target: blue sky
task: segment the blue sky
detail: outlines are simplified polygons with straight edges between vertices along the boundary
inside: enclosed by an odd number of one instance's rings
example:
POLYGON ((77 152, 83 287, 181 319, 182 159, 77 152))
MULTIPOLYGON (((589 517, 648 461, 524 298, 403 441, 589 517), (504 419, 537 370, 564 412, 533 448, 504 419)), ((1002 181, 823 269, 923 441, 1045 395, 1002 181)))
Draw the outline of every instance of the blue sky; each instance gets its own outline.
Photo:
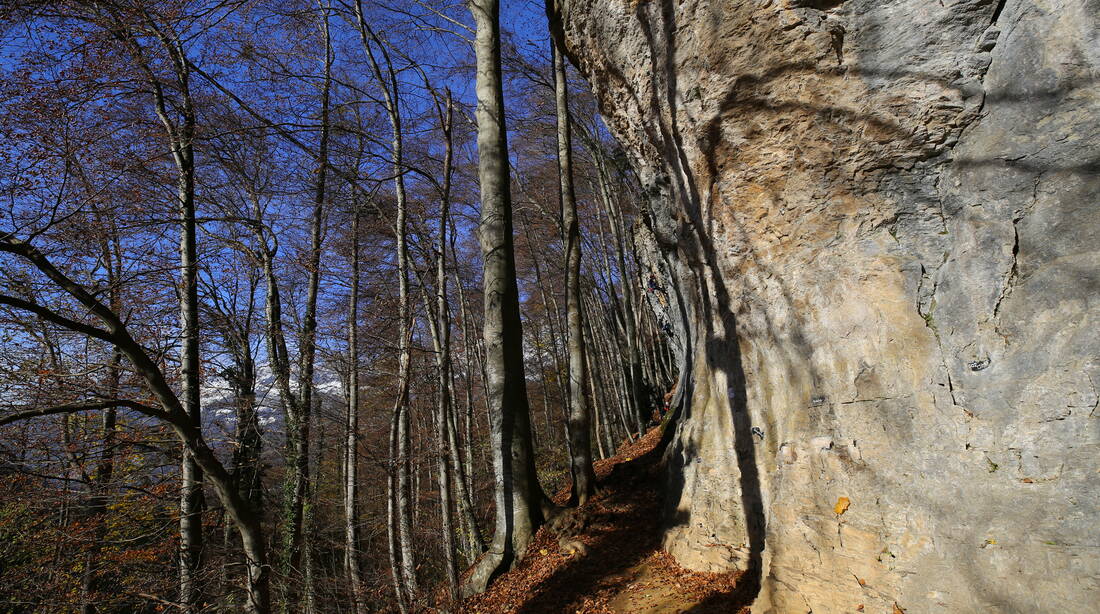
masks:
POLYGON ((501 19, 503 28, 512 32, 521 44, 525 42, 533 42, 540 48, 547 48, 548 40, 547 26, 543 0, 502 0, 501 7, 502 14, 501 19))

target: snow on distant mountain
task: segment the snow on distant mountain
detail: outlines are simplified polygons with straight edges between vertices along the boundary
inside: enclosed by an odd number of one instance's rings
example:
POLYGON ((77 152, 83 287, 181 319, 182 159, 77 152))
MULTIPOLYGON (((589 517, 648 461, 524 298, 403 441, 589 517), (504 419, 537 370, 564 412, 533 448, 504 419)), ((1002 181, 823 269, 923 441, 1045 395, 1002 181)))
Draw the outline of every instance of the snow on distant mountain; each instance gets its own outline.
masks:
MULTIPOLYGON (((232 440, 236 427, 235 399, 232 388, 225 378, 217 376, 207 379, 200 391, 200 400, 202 408, 204 436, 213 444, 221 444, 232 440)), ((271 443, 281 444, 284 436, 283 411, 281 396, 272 373, 267 367, 259 367, 257 371, 256 402, 260 425, 266 447, 271 443)), ((316 406, 339 406, 345 403, 344 386, 337 374, 323 369, 317 369, 314 392, 316 406)), ((296 393, 299 387, 292 377, 291 387, 296 393)))

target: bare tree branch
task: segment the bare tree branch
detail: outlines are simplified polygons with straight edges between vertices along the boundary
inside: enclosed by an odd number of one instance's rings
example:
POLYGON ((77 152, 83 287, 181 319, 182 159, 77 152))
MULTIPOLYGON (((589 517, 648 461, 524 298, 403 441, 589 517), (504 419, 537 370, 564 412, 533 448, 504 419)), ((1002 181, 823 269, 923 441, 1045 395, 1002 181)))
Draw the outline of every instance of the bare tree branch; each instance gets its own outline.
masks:
POLYGON ((109 399, 101 401, 73 403, 22 411, 0 416, 0 426, 32 418, 50 415, 67 414, 106 409, 113 407, 124 407, 132 409, 146 415, 167 421, 169 421, 169 415, 164 411, 143 403, 127 399, 109 399))

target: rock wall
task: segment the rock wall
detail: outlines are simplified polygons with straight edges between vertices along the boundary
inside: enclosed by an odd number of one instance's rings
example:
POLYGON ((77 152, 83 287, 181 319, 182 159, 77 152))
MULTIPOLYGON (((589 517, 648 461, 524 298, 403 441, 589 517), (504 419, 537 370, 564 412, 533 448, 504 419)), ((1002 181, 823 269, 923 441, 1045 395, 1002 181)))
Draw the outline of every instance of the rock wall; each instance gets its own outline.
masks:
POLYGON ((559 0, 560 31, 571 59, 590 80, 611 129, 630 154, 648 195, 645 226, 637 234, 646 268, 669 279, 660 309, 678 335, 683 371, 679 420, 668 453, 667 548, 685 565, 704 570, 743 569, 754 612, 987 612, 1094 612, 1100 600, 1100 49, 1100 1, 1091 0, 559 0))

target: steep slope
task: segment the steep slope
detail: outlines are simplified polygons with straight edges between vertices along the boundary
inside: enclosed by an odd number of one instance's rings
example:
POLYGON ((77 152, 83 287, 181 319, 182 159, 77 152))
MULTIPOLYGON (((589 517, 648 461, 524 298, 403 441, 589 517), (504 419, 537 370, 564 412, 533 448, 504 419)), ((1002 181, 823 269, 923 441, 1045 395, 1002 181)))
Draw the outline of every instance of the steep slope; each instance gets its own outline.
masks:
POLYGON ((683 564, 704 571, 743 569, 758 595, 753 612, 843 612, 862 604, 872 612, 1087 612, 1100 600, 1100 396, 1100 99, 1100 4, 1092 0, 558 0, 559 30, 572 60, 592 83, 610 127, 629 153, 647 192, 647 223, 635 236, 647 268, 647 295, 678 341, 683 375, 676 403, 680 416, 668 451, 664 546, 683 564))

